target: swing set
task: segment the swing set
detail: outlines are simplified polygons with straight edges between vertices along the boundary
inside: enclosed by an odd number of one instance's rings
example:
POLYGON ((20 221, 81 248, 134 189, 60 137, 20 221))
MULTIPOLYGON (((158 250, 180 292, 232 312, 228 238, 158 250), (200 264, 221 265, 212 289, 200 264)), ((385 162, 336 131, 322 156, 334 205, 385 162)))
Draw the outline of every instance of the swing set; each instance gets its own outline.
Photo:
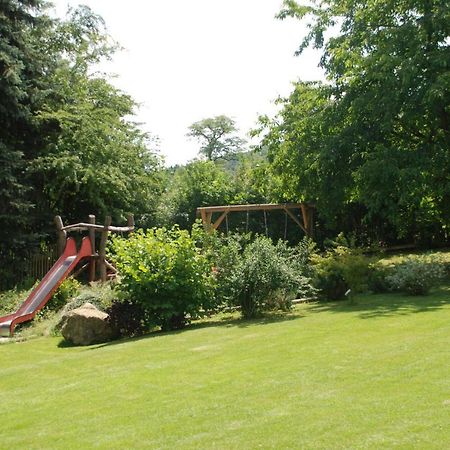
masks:
POLYGON ((249 215, 249 211, 263 211, 264 215, 264 220, 266 235, 268 234, 267 217, 267 211, 278 210, 284 210, 285 214, 285 240, 287 232, 287 218, 290 217, 309 238, 313 238, 314 232, 314 206, 306 203, 287 203, 283 204, 258 204, 236 205, 215 206, 201 207, 197 208, 197 215, 200 215, 204 227, 206 231, 210 231, 217 230, 221 224, 225 219, 226 229, 228 233, 228 215, 233 212, 246 212, 246 231, 248 231, 249 215), (213 215, 218 212, 220 215, 213 220, 213 215), (298 211, 300 218, 298 217, 298 211))

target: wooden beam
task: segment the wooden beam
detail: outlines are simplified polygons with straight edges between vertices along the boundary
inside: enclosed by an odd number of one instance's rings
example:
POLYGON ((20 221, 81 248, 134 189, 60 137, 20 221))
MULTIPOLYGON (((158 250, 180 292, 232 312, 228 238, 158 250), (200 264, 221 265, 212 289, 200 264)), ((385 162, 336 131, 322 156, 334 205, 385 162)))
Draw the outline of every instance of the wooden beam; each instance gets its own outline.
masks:
POLYGON ((105 259, 105 264, 107 268, 115 274, 119 273, 118 272, 116 268, 113 264, 106 260, 105 259))
POLYGON ((199 211, 201 213, 201 215, 202 223, 205 230, 206 231, 208 231, 207 227, 206 216, 206 212, 203 210, 200 211, 197 208, 197 215, 199 211))
POLYGON ((227 212, 240 211, 263 210, 284 210, 285 208, 292 209, 297 209, 301 207, 301 203, 288 203, 284 204, 258 204, 236 205, 213 206, 205 207, 201 207, 197 208, 197 213, 208 212, 214 213, 215 212, 222 212, 229 211, 227 212))
POLYGON ((102 282, 108 281, 107 280, 106 254, 106 248, 107 238, 111 222, 112 220, 110 215, 105 218, 104 229, 102 233, 99 250, 99 260, 100 278, 102 282))
POLYGON ((134 231, 135 227, 134 216, 133 214, 129 214, 127 217, 127 228, 130 228, 130 231, 134 231))
POLYGON ((56 215, 54 219, 55 224, 57 229, 57 240, 58 256, 60 256, 63 254, 66 244, 67 237, 67 233, 64 229, 63 221, 59 215, 56 215))
POLYGON ((314 231, 313 226, 314 228, 314 208, 306 204, 301 204, 301 211, 305 228, 305 232, 306 234, 309 238, 313 238, 314 231))
MULTIPOLYGON (((105 226, 88 223, 80 223, 76 224, 69 225, 62 227, 62 231, 80 231, 94 229, 94 231, 103 232, 105 226)), ((132 226, 123 227, 111 226, 108 227, 108 231, 117 232, 129 232, 134 231, 134 225, 132 226)))
POLYGON ((210 230, 211 228, 212 216, 212 212, 206 212, 206 217, 207 229, 210 230))
MULTIPOLYGON (((89 230, 89 236, 91 243, 91 254, 89 270, 89 282, 91 282, 95 281, 96 277, 96 265, 95 258, 92 256, 96 254, 95 241, 95 229, 91 228, 89 230)), ((95 215, 89 215, 89 223, 91 224, 95 224, 95 219, 96 221, 95 215)))
POLYGON ((228 213, 228 211, 224 211, 219 217, 212 225, 213 229, 215 229, 216 230, 220 225, 227 215, 228 213))
POLYGON ((297 218, 288 208, 284 208, 286 213, 290 216, 293 221, 306 233, 306 229, 305 228, 297 218))

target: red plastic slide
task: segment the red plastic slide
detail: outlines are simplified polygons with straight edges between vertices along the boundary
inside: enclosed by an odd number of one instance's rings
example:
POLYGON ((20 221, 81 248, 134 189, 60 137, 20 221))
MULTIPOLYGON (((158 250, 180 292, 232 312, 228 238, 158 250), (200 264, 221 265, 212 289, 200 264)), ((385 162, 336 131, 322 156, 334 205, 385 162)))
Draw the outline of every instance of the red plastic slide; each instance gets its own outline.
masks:
POLYGON ((68 238, 64 252, 41 281, 16 312, 0 318, 0 336, 13 336, 15 326, 20 323, 32 320, 35 316, 45 305, 62 282, 73 270, 80 260, 91 255, 91 243, 89 237, 84 237, 79 252, 77 252, 75 240, 72 238, 68 238))

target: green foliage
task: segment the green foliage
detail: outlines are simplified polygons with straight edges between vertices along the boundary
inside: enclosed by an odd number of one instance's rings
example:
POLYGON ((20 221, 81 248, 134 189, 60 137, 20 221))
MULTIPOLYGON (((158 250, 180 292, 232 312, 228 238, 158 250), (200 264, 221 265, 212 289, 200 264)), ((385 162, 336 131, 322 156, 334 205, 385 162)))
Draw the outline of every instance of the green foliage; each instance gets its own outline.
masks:
POLYGON ((349 289, 349 286, 344 277, 341 268, 336 265, 333 265, 317 275, 316 286, 319 290, 324 298, 328 300, 341 300, 345 298, 345 296, 349 289))
POLYGON ((219 305, 236 306, 239 302, 236 297, 238 289, 236 285, 237 277, 237 272, 241 266, 242 262, 241 260, 244 247, 249 244, 250 235, 231 234, 227 236, 218 237, 216 233, 211 233, 210 235, 214 240, 207 243, 206 248, 207 254, 214 265, 213 270, 216 281, 216 285, 215 294, 219 305))
POLYGON ((89 283, 89 285, 81 288, 79 294, 69 302, 66 305, 63 309, 62 314, 72 310, 81 306, 88 301, 99 309, 103 311, 111 305, 113 301, 117 299, 117 294, 114 289, 114 284, 112 283, 94 282, 96 283, 89 283))
POLYGON ((162 228, 135 232, 128 239, 118 238, 114 239, 112 247, 114 253, 113 258, 121 275, 119 290, 123 299, 141 305, 146 314, 143 319, 147 328, 154 326, 160 326, 164 329, 177 328, 181 327, 191 319, 201 316, 215 306, 214 297, 214 282, 209 261, 200 251, 187 231, 174 227, 169 230, 162 228))
POLYGON ((369 290, 375 293, 385 293, 389 291, 389 284, 387 278, 390 273, 390 268, 384 265, 375 263, 369 265, 369 269, 368 286, 369 290))
POLYGON ((234 120, 224 115, 220 115, 212 118, 207 118, 195 123, 190 126, 188 136, 196 139, 201 142, 200 153, 209 161, 215 161, 219 159, 229 159, 233 157, 241 150, 246 141, 234 135, 237 131, 234 120))
POLYGON ((159 207, 159 220, 162 225, 170 226, 175 223, 186 229, 191 227, 195 220, 197 207, 206 206, 228 204, 233 196, 234 190, 234 186, 230 179, 230 175, 213 162, 209 161, 195 161, 182 167, 177 168, 171 178, 167 192, 162 197, 159 207))
POLYGON ((27 288, 15 287, 15 288, 7 290, 0 292, 0 316, 7 315, 17 310, 27 297, 31 291, 32 287, 27 288))
MULTIPOLYGON (((23 273, 25 251, 32 244, 47 237, 46 233, 53 230, 52 219, 55 214, 59 214, 69 221, 78 221, 88 213, 113 216, 114 221, 122 221, 131 210, 135 213, 137 220, 150 221, 162 188, 162 181, 159 176, 160 162, 152 148, 154 143, 128 118, 133 115, 136 104, 131 98, 112 86, 105 76, 93 70, 93 65, 111 57, 117 46, 107 34, 103 19, 84 5, 70 11, 66 20, 56 20, 45 15, 47 1, 21 0, 0 2, 0 72, 2 76, 0 88, 0 225, 3 231, 0 241, 0 263, 2 267, 15 267, 17 273, 23 273)), ((9 276, 6 285, 13 285, 16 280, 9 276)))
POLYGON ((151 150, 149 136, 139 130, 128 117, 133 115, 136 104, 132 98, 111 85, 105 77, 90 74, 90 65, 110 56, 115 49, 105 31, 103 20, 84 6, 71 12, 69 20, 56 24, 50 38, 49 49, 64 52, 49 80, 58 95, 46 98, 37 117, 42 124, 54 131, 47 134, 44 145, 31 170, 36 183, 40 185, 45 196, 47 208, 60 214, 70 221, 75 221, 90 211, 102 215, 112 215, 114 220, 123 220, 127 212, 135 211, 138 219, 154 210, 160 189, 160 180, 158 174, 160 161, 151 150))
POLYGON ((79 294, 81 285, 79 281, 72 277, 68 277, 60 285, 56 291, 46 305, 45 310, 48 311, 58 311, 64 307, 68 302, 79 294))
MULTIPOLYGON (((15 272, 20 273, 23 267, 23 259, 27 245, 37 237, 31 230, 32 216, 30 212, 33 206, 30 197, 31 188, 26 176, 27 160, 39 140, 39 131, 33 116, 38 106, 39 92, 43 87, 42 83, 44 75, 42 68, 43 56, 36 47, 31 35, 31 31, 40 27, 44 19, 39 12, 41 2, 33 0, 10 0, 0 2, 0 175, 0 228, 2 232, 0 238, 0 266, 3 268, 15 266, 15 272)), ((15 284, 14 274, 10 272, 0 284, 7 288, 15 284)))
POLYGON ((370 258, 363 254, 363 249, 351 248, 343 243, 336 243, 322 255, 317 254, 312 256, 315 272, 315 285, 322 293, 323 297, 330 300, 340 300, 344 298, 347 290, 351 289, 352 293, 358 293, 365 292, 369 287, 369 281, 371 274, 371 265, 377 257, 370 258))
POLYGON ((269 164, 266 155, 259 152, 252 151, 239 155, 238 164, 236 168, 234 177, 235 191, 232 201, 235 204, 265 203, 278 200, 271 195, 276 191, 275 185, 277 180, 270 172, 269 164))
POLYGON ((263 310, 278 309, 289 309, 292 301, 297 295, 310 297, 315 294, 308 278, 304 276, 305 270, 298 248, 290 248, 281 240, 275 246, 269 238, 260 236, 244 247, 238 239, 229 240, 228 245, 224 246, 217 259, 216 275, 218 286, 218 294, 231 305, 240 306, 243 317, 248 318, 257 317, 263 310))
POLYGON ((142 335, 148 330, 148 320, 146 320, 146 312, 143 306, 139 303, 133 302, 126 300, 122 301, 116 300, 105 311, 108 315, 108 321, 120 337, 130 337, 142 335))
POLYGON ((446 0, 394 1, 377 2, 353 1, 313 2, 306 7, 292 0, 285 0, 279 18, 295 17, 306 23, 310 30, 302 42, 299 53, 310 45, 323 49, 321 64, 328 78, 328 84, 298 83, 290 97, 284 100, 280 116, 273 121, 263 120, 262 127, 268 131, 262 145, 268 146, 274 172, 281 180, 280 192, 289 200, 300 191, 306 200, 315 201, 328 226, 333 226, 357 209, 360 213, 351 219, 360 227, 365 226, 377 238, 400 237, 424 241, 443 240, 450 225, 450 179, 448 174, 450 130, 450 114, 449 41, 448 6, 446 0), (334 26, 336 31, 329 37, 326 31, 334 26))
POLYGON ((392 290, 404 292, 411 295, 424 295, 428 294, 430 289, 445 277, 445 268, 431 257, 425 255, 421 256, 408 257, 399 264, 393 267, 390 274, 386 278, 386 280, 392 290))
POLYGON ((36 159, 33 171, 38 178, 43 178, 42 184, 51 210, 60 212, 69 220, 76 220, 88 211, 94 211, 103 216, 110 214, 117 220, 123 219, 127 211, 136 211, 142 215, 154 209, 159 187, 159 179, 156 173, 159 167, 159 160, 148 148, 147 136, 139 131, 132 123, 124 120, 124 116, 133 114, 134 103, 131 98, 110 85, 106 80, 63 72, 57 74, 60 95, 64 95, 65 101, 59 105, 57 110, 52 106, 43 110, 39 117, 41 121, 57 123, 59 130, 57 137, 49 141, 44 155, 36 159), (51 180, 50 184, 44 180, 51 180))

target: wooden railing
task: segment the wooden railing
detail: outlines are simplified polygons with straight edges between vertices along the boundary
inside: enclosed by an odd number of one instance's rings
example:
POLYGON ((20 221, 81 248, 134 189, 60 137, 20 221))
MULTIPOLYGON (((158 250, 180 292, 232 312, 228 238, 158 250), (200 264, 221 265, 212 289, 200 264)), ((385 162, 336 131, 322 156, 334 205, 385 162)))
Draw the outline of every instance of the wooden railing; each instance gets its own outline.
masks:
POLYGON ((25 271, 27 277, 37 280, 43 278, 53 265, 58 258, 58 250, 56 245, 52 245, 45 250, 40 252, 30 253, 27 259, 25 271))

